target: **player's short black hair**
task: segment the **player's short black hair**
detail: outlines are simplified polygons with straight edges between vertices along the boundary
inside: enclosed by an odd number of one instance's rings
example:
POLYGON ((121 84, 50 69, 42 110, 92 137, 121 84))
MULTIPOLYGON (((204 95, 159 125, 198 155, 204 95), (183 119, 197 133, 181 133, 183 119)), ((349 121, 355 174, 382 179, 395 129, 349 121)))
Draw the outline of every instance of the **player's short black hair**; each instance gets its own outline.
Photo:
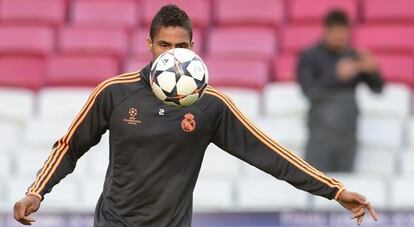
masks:
POLYGON ((169 4, 164 6, 157 12, 152 21, 150 29, 150 38, 153 40, 156 34, 161 27, 171 27, 169 26, 177 27, 181 27, 186 30, 189 34, 190 36, 190 40, 192 40, 192 25, 191 20, 188 16, 187 13, 176 5, 172 4, 169 4))
POLYGON ((324 23, 325 27, 342 26, 350 26, 350 22, 348 17, 346 13, 343 10, 339 9, 334 9, 327 13, 327 14, 324 19, 324 23))

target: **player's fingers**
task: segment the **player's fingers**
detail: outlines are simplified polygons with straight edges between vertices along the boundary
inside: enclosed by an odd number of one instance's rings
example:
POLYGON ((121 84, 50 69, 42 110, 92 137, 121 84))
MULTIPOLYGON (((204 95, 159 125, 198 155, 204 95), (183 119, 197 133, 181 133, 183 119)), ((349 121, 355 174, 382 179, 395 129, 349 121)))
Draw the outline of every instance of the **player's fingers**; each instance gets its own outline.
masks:
POLYGON ((362 224, 364 217, 364 215, 363 215, 358 218, 357 219, 357 224, 360 225, 362 224))
POLYGON ((378 221, 378 215, 375 210, 373 206, 370 204, 369 205, 368 203, 367 208, 372 218, 376 221, 378 221))
POLYGON ((369 203, 370 202, 366 199, 367 198, 363 196, 358 194, 355 199, 356 199, 357 202, 364 205, 368 205, 369 203))
POLYGON ((355 212, 353 213, 353 217, 352 217, 353 219, 358 218, 364 215, 365 213, 365 208, 363 207, 361 208, 355 212))

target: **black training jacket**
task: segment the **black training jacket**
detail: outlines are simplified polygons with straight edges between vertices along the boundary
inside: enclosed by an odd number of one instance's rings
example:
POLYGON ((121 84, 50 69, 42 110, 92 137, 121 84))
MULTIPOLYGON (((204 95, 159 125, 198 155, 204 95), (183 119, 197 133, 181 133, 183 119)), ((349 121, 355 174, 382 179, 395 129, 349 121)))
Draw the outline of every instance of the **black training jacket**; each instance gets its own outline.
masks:
POLYGON ((336 198, 343 189, 342 183, 323 174, 293 154, 258 130, 237 108, 229 98, 210 86, 206 88, 204 96, 195 104, 184 108, 168 106, 154 96, 149 85, 149 76, 150 66, 148 65, 139 72, 120 75, 105 81, 96 87, 89 99, 64 136, 54 144, 53 151, 38 174, 35 181, 29 188, 27 194, 32 194, 43 198, 57 183, 74 170, 77 161, 83 154, 100 141, 101 135, 110 130, 110 159, 103 190, 96 208, 94 223, 94 227, 147 226, 162 226, 180 227, 191 226, 192 208, 192 195, 206 148, 212 142, 232 155, 302 190, 331 199, 336 198))

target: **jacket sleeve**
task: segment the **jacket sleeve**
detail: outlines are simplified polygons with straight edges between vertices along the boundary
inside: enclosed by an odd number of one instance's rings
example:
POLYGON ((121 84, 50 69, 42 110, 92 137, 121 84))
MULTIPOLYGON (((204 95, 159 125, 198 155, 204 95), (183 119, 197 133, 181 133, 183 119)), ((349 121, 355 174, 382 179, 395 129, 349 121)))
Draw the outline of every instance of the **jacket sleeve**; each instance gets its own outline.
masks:
POLYGON ((43 200, 44 195, 52 190, 53 186, 59 183, 63 178, 74 170, 77 161, 83 154, 100 141, 102 133, 103 135, 108 128, 111 111, 111 98, 108 90, 103 83, 95 89, 82 109, 71 125, 66 134, 54 144, 52 152, 38 173, 34 183, 28 188, 27 194, 32 194, 38 196, 43 200))
POLYGON ((325 175, 271 139, 258 129, 241 113, 230 99, 213 88, 209 87, 206 90, 206 95, 216 96, 218 104, 217 117, 213 124, 215 132, 212 137, 212 142, 232 155, 265 172, 273 176, 278 179, 285 181, 297 188, 329 199, 336 199, 340 192, 344 190, 343 185, 338 181, 325 175))

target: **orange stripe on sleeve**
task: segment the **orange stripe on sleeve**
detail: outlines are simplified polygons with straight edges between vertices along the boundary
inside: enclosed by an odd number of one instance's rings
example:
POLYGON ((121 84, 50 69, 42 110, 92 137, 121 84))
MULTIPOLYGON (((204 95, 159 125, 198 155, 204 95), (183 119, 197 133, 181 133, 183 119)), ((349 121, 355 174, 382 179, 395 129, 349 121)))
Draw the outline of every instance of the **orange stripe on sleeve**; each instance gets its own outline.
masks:
POLYGON ((80 112, 71 125, 67 134, 63 138, 59 140, 59 144, 54 150, 46 162, 41 172, 37 177, 33 186, 29 189, 28 193, 39 193, 44 187, 57 167, 64 155, 69 148, 68 143, 70 139, 73 135, 76 129, 83 120, 93 105, 98 95, 107 87, 113 84, 120 83, 125 83, 136 82, 140 80, 139 73, 135 72, 136 73, 123 74, 119 76, 111 78, 103 82, 93 91, 88 100, 80 112))
POLYGON ((206 90, 206 93, 217 97, 223 101, 230 109, 245 127, 260 140, 270 148, 300 169, 310 175, 329 186, 339 188, 343 188, 343 185, 334 181, 333 179, 327 177, 323 174, 312 167, 307 163, 295 155, 278 144, 258 129, 250 122, 249 122, 237 108, 231 100, 224 95, 209 86, 206 90))

